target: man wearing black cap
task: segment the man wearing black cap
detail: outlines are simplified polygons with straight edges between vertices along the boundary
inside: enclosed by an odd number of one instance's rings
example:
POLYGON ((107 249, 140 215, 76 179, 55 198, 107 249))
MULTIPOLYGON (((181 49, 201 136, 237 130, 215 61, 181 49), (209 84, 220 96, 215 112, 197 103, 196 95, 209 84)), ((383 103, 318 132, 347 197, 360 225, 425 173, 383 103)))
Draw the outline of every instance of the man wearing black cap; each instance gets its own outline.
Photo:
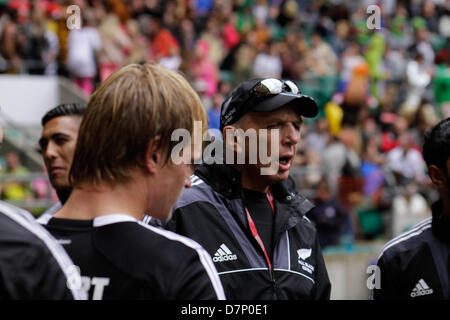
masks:
POLYGON ((329 299, 331 287, 315 229, 305 215, 313 206, 308 200, 296 192, 293 180, 288 175, 299 142, 302 117, 315 117, 319 111, 313 99, 300 93, 294 82, 268 78, 244 81, 228 95, 222 105, 220 128, 223 134, 226 154, 233 154, 232 160, 243 153, 245 161, 234 163, 227 156, 225 161, 199 165, 191 178, 192 187, 184 190, 175 207, 172 219, 166 225, 167 229, 189 237, 200 243, 211 255, 219 274, 228 299, 329 299), (263 145, 269 150, 270 162, 262 162, 260 156, 255 163, 251 158, 259 154, 263 145), (240 139, 233 133, 240 130, 256 132, 256 141, 244 142, 253 138, 246 134, 247 139, 240 139), (269 167, 276 169, 269 173, 263 171, 269 167), (256 143, 257 148, 251 148, 252 143, 256 143))

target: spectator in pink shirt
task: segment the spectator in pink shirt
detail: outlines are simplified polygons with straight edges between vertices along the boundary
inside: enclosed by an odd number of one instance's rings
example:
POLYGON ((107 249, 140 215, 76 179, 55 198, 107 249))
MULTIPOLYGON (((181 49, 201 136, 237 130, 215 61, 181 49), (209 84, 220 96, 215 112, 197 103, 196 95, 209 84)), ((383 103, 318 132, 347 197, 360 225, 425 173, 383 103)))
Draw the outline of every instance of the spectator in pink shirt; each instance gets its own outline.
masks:
POLYGON ((194 82, 203 82, 206 87, 205 90, 205 96, 212 97, 217 92, 217 88, 219 77, 219 71, 217 65, 208 59, 208 53, 209 47, 206 41, 202 40, 197 41, 195 48, 194 58, 192 62, 191 68, 193 72, 194 82))

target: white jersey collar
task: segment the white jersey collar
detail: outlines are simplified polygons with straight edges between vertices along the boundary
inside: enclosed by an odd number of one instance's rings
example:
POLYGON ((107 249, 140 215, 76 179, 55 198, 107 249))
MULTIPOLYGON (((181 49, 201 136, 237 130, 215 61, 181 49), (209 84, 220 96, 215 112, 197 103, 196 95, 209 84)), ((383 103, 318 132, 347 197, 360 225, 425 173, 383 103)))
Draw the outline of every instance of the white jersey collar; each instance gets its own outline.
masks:
POLYGON ((93 221, 93 225, 94 227, 98 227, 115 223, 126 222, 137 222, 139 221, 135 218, 129 215, 125 214, 121 214, 117 213, 118 214, 110 214, 102 216, 96 217, 93 221))

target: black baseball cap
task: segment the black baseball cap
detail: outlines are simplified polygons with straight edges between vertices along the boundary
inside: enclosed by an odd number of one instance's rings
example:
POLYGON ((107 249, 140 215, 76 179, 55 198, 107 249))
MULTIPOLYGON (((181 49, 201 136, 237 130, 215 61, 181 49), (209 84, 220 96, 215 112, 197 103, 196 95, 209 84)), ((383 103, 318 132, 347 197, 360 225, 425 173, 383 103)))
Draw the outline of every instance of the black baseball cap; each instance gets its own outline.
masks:
POLYGON ((245 81, 238 85, 225 99, 221 107, 220 130, 222 131, 225 126, 232 124, 239 120, 244 114, 250 111, 257 112, 267 112, 274 111, 290 103, 296 106, 298 113, 304 117, 313 118, 318 114, 318 107, 314 99, 306 95, 301 94, 299 88, 290 80, 285 81, 273 78, 259 78, 245 81))

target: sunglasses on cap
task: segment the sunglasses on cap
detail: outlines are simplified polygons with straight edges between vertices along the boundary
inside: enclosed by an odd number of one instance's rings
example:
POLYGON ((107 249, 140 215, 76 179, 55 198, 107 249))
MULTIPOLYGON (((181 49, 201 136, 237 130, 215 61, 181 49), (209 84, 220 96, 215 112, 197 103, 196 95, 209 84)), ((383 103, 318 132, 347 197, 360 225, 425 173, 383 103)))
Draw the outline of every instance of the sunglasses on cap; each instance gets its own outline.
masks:
POLYGON ((227 125, 234 123, 246 113, 250 111, 263 112, 268 112, 273 111, 289 103, 295 103, 300 114, 309 117, 313 117, 317 115, 318 107, 312 98, 307 96, 303 95, 297 85, 290 80, 281 80, 273 78, 268 78, 264 79, 256 79, 245 81, 236 87, 226 98, 222 105, 221 112, 221 120, 220 131, 227 125))
MULTIPOLYGON (((258 82, 249 90, 249 94, 244 101, 240 102, 242 104, 250 102, 253 98, 260 99, 264 98, 284 92, 288 93, 297 94, 301 93, 300 89, 290 80, 284 81, 273 78, 268 78, 258 82)), ((223 105, 221 113, 223 117, 228 119, 234 116, 234 112, 228 113, 230 108, 231 102, 233 98, 233 95, 230 95, 223 105)), ((240 114, 241 113, 245 113, 246 110, 241 110, 240 114)))
POLYGON ((251 91, 257 98, 262 98, 266 97, 270 95, 279 94, 283 92, 290 92, 294 94, 302 93, 297 86, 290 80, 284 81, 272 78, 268 78, 270 79, 265 79, 256 84, 251 91))

